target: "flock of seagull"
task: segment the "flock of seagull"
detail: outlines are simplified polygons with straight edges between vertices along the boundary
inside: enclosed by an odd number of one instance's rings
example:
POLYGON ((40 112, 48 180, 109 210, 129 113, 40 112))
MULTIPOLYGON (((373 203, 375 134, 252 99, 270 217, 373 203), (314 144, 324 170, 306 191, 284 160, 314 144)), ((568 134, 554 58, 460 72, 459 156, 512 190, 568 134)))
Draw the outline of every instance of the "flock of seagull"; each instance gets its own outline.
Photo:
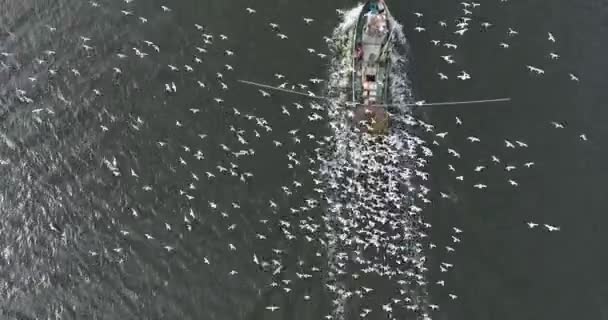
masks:
MULTIPOLYGON (((476 19, 475 14, 482 7, 482 3, 472 2, 460 2, 463 15, 457 18, 454 24, 455 29, 452 33, 457 36, 455 43, 467 32, 473 29, 472 26, 476 19)), ((508 27, 505 33, 507 38, 502 42, 498 43, 499 48, 509 49, 510 45, 507 41, 514 39, 519 35, 519 32, 511 27, 508 27)), ((448 50, 454 51, 458 48, 458 44, 439 40, 433 39, 429 42, 436 47, 441 46, 448 50)), ((427 30, 421 23, 420 19, 424 18, 424 14, 419 12, 413 12, 418 20, 417 25, 414 29, 417 32, 426 32, 427 30)), ((527 70, 532 73, 538 75, 543 75, 546 71, 538 66, 526 65, 527 70)), ((449 64, 455 64, 454 53, 449 53, 441 56, 442 60, 449 64)), ((486 31, 495 26, 487 21, 477 21, 482 31, 486 31)), ((463 69, 456 77, 461 80, 468 80, 472 77, 463 69)), ((436 22, 442 29, 446 30, 452 26, 445 20, 440 20, 436 22)), ((553 50, 546 55, 550 60, 557 60, 561 56, 553 50)), ((547 40, 552 43, 558 42, 555 37, 551 32, 547 32, 547 40)), ((569 80, 580 82, 579 77, 572 73, 568 73, 569 80)), ((442 72, 438 72, 437 74, 441 80, 446 80, 450 77, 442 72)))
MULTIPOLYGON (((449 244, 437 244, 430 237, 431 225, 424 220, 424 207, 435 201, 452 197, 449 193, 433 192, 426 185, 430 174, 424 171, 435 149, 458 161, 463 155, 454 147, 444 147, 448 131, 437 132, 436 127, 405 112, 398 120, 421 131, 426 140, 406 130, 379 139, 362 133, 352 135, 339 120, 339 109, 324 102, 305 100, 277 106, 282 125, 275 125, 262 116, 228 102, 234 78, 234 63, 240 54, 229 47, 229 36, 214 32, 197 23, 192 27, 201 35, 200 43, 185 49, 191 53, 191 61, 180 65, 158 60, 155 55, 165 49, 150 40, 140 39, 130 50, 114 52, 116 63, 107 70, 115 78, 126 77, 124 66, 144 60, 156 62, 175 77, 162 85, 159 90, 166 100, 179 95, 183 85, 211 96, 212 104, 230 117, 222 125, 229 138, 219 140, 217 132, 188 133, 187 122, 204 114, 204 108, 189 106, 182 116, 175 116, 173 129, 196 138, 197 144, 186 144, 169 137, 153 142, 159 153, 174 158, 175 163, 167 164, 166 171, 186 176, 174 196, 188 204, 178 221, 170 220, 162 221, 163 231, 147 231, 142 234, 121 226, 120 236, 150 243, 170 253, 180 250, 178 241, 169 242, 166 234, 196 232, 200 223, 215 215, 226 239, 235 232, 247 228, 255 229, 252 242, 266 248, 244 253, 240 246, 227 240, 225 246, 226 255, 236 252, 249 257, 251 263, 268 275, 267 288, 291 296, 298 282, 310 284, 315 279, 334 295, 332 302, 334 309, 326 315, 327 319, 340 318, 345 312, 347 301, 359 300, 359 316, 364 318, 374 313, 385 313, 392 319, 405 312, 429 320, 441 306, 430 302, 437 291, 452 300, 458 300, 457 291, 450 288, 445 279, 429 280, 429 268, 437 269, 440 274, 452 272, 454 265, 449 260, 461 243, 462 227, 453 226, 449 244), (229 184, 245 186, 263 179, 251 164, 258 148, 271 148, 283 155, 295 179, 285 177, 275 196, 265 200, 264 214, 252 225, 246 225, 240 217, 249 199, 233 199, 227 203, 204 197, 201 193, 219 179, 229 184), (326 257, 326 264, 298 258, 295 268, 288 268, 287 256, 297 256, 291 244, 302 242, 314 248, 314 258, 326 257), (207 70, 206 55, 215 54, 229 61, 212 77, 201 77, 207 70), (436 254, 430 250, 441 250, 437 255, 444 259, 436 266, 428 266, 427 256, 436 254), (370 296, 385 300, 378 306, 365 299, 370 296), (224 158, 211 162, 209 154, 222 154, 224 158), (333 134, 322 133, 327 123, 333 134)), ((130 179, 146 194, 162 188, 146 181, 145 174, 123 163, 115 156, 106 156, 101 161, 115 179, 130 179)), ((536 162, 508 163, 493 154, 485 163, 476 165, 470 173, 472 187, 480 190, 491 189, 492 185, 480 180, 479 175, 491 166, 501 168, 507 173, 535 168, 536 162)), ((71 77, 84 77, 85 72, 74 67, 59 69, 52 67, 57 48, 47 48, 35 60, 36 65, 46 65, 49 82, 71 77)), ((286 80, 286 76, 276 72, 277 88, 296 90, 311 96, 329 81, 320 76, 302 82, 286 80)), ((475 12, 482 4, 462 2, 464 16, 457 18, 455 35, 462 36, 469 30, 475 12)), ((141 25, 149 23, 148 18, 136 15, 135 0, 122 0, 125 6, 117 13, 141 25)), ((119 254, 121 264, 128 260, 127 250, 118 244, 112 248, 90 248, 90 256, 119 254)), ((126 121, 130 132, 141 132, 148 122, 143 115, 130 115, 126 121)), ((96 45, 94 37, 78 35, 76 40, 86 54, 95 54, 96 45)), ((280 41, 290 41, 277 22, 264 22, 272 35, 280 41)), ((28 93, 29 87, 15 88, 15 96, 22 104, 33 104, 35 97, 28 93)), ((550 232, 560 231, 560 226, 526 220, 525 224, 529 229, 543 228, 550 232)), ((526 149, 529 145, 522 140, 504 139, 505 149, 526 149)), ((99 126, 103 135, 119 127, 111 115, 99 126)), ((9 69, 19 54, 2 51, 2 68, 9 69)), ((469 178, 449 163, 448 170, 458 183, 468 183, 469 178)), ((321 59, 330 57, 335 65, 338 58, 320 49, 306 48, 307 52, 321 59)), ((124 214, 135 220, 146 214, 134 203, 124 214)), ((41 122, 43 112, 53 115, 51 108, 32 109, 36 122, 41 122)), ((459 44, 430 40, 433 45, 455 51, 459 44)), ((199 258, 206 265, 212 265, 223 256, 206 255, 199 258)), ((260 89, 259 93, 267 104, 272 104, 274 94, 260 89)), ((225 271, 228 277, 238 277, 241 266, 235 266, 225 271)), ((264 307, 269 312, 280 312, 282 304, 274 303, 264 307)), ((103 97, 106 93, 94 87, 90 92, 94 98, 103 97)), ((164 5, 159 8, 161 14, 171 15, 174 10, 164 5)), ((440 57, 449 64, 456 63, 452 53, 440 57)), ((520 185, 513 177, 506 177, 506 183, 514 188, 520 185)), ((468 135, 467 143, 479 144, 482 138, 468 135)), ((243 8, 250 19, 257 15, 255 8, 243 8)), ((529 71, 541 75, 545 70, 528 64, 529 71)), ((39 74, 28 77, 30 87, 36 86, 39 74)), ((462 80, 471 79, 471 75, 463 70, 456 77, 462 80)), ((343 18, 356 12, 356 8, 349 11, 337 10, 343 18)), ((340 39, 323 37, 330 48, 340 39)), ((303 25, 312 25, 316 20, 302 16, 303 25)), ((311 294, 305 293, 301 300, 317 302, 311 294)), ((512 38, 520 33, 509 27, 507 37, 512 38)), ((550 122, 555 129, 565 129, 564 123, 550 122)), ((492 28, 491 22, 483 21, 479 25, 484 29, 492 28)), ((90 0, 91 8, 101 8, 102 4, 90 0)), ((56 26, 46 25, 48 32, 56 32, 56 26)), ((560 55, 551 51, 549 59, 558 59, 560 55)), ((425 32, 425 28, 419 24, 414 31, 425 32)), ((456 126, 463 126, 463 121, 456 116, 456 126)), ((441 80, 447 80, 449 75, 438 73, 441 80)), ((448 23, 439 20, 440 27, 448 28, 448 23)), ((556 42, 555 37, 549 32, 548 41, 556 42)), ((501 41, 500 46, 506 49, 510 45, 501 41)), ((577 76, 570 74, 570 80, 579 81, 577 76)), ((587 141, 586 134, 580 134, 580 140, 587 141)), ((261 22, 252 18, 252 24, 261 22)), ((416 12, 418 19, 424 14, 416 12)))

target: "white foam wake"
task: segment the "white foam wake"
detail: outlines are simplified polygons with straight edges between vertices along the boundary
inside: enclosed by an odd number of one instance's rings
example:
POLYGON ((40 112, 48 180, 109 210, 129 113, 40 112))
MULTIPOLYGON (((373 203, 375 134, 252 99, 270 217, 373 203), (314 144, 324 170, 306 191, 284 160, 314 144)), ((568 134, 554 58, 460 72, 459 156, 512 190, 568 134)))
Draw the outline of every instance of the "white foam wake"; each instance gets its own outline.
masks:
MULTIPOLYGON (((358 133, 351 129, 348 102, 352 99, 350 82, 354 27, 362 5, 344 12, 343 19, 333 32, 331 48, 332 56, 329 72, 327 95, 333 99, 327 106, 333 133, 328 153, 321 171, 328 185, 326 218, 328 233, 327 249, 330 269, 327 286, 335 293, 333 319, 350 318, 347 303, 351 297, 369 289, 386 290, 386 299, 382 307, 387 313, 396 296, 392 293, 402 296, 397 300, 403 300, 405 296, 412 301, 404 310, 426 318, 424 275, 424 259, 419 230, 422 223, 416 203, 416 187, 414 181, 416 176, 425 176, 418 154, 423 141, 416 136, 415 128, 417 121, 413 118, 411 108, 399 105, 414 101, 409 79, 407 75, 407 42, 400 25, 392 19, 394 48, 391 57, 390 90, 395 107, 391 108, 391 130, 386 137, 378 139, 366 134, 358 133), (379 277, 392 280, 387 282, 389 286, 399 283, 397 288, 380 287, 371 289, 364 279, 379 277)), ((366 312, 364 307, 356 312, 366 312)))

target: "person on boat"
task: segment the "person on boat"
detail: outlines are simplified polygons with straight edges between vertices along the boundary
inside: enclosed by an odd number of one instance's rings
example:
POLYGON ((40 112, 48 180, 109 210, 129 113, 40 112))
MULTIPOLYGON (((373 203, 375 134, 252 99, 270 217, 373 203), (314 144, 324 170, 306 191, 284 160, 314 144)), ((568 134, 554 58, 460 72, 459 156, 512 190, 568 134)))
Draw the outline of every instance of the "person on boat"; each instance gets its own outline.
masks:
POLYGON ((362 60, 363 56, 363 47, 361 43, 359 41, 356 46, 355 57, 357 61, 358 61, 362 60))

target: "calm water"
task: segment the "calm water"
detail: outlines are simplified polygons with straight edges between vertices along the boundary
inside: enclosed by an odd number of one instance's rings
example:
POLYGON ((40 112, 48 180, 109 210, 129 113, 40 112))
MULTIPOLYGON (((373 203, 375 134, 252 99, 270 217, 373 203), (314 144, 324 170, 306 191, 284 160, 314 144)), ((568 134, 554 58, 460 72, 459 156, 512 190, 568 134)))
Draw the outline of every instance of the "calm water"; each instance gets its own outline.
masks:
MULTIPOLYGON (((273 74, 282 73, 292 83, 327 77, 329 60, 307 52, 307 47, 329 54, 324 38, 339 24, 335 9, 351 9, 353 1, 268 1, 263 4, 246 0, 205 1, 98 1, 98 8, 85 1, 0 1, 0 40, 1 82, 0 207, 0 314, 2 319, 320 319, 334 309, 331 294, 326 291, 328 253, 321 243, 304 239, 315 234, 294 228, 297 240, 285 240, 280 222, 307 218, 322 224, 323 209, 316 207, 295 218, 291 211, 315 195, 314 165, 290 167, 290 151, 303 163, 314 157, 318 144, 304 134, 325 135, 329 132, 324 121, 306 122, 306 113, 296 113, 293 102, 306 103, 306 99, 276 94, 269 99, 234 80, 246 79, 279 85, 273 74), (284 267, 279 279, 253 263, 253 256, 280 260, 284 267), (313 265, 321 269, 305 282, 295 276, 313 265), (269 282, 290 279, 290 292, 271 288, 269 282), (274 21, 289 38, 281 42, 267 24, 274 21), (205 44, 196 23, 215 36, 211 44, 205 44), (302 143, 294 144, 289 130, 301 129, 302 143), (272 125, 272 133, 255 126, 262 118, 272 125), (235 176, 218 172, 218 165, 234 170, 235 176), (228 90, 221 89, 216 73, 221 72, 228 90), (290 105, 291 117, 281 114, 281 105, 290 105), (174 83, 178 92, 166 93, 165 84, 174 83), (115 159, 117 168, 113 173, 104 162, 115 159), (233 106, 242 114, 255 114, 253 120, 234 114, 233 106), (282 307, 277 313, 264 309, 271 304, 282 307), (143 58, 136 57, 134 48, 149 54, 143 58), (233 155, 254 148, 255 155, 233 155), (288 185, 294 194, 287 196, 281 187, 288 185), (151 41, 160 48, 157 53, 144 40, 151 41), (276 148, 271 141, 283 141, 284 147, 276 148), (257 9, 255 15, 245 12, 247 6, 257 9), (248 145, 239 144, 238 135, 249 141, 248 145), (308 26, 302 16, 316 19, 308 26), (168 64, 181 68, 179 72, 170 71, 168 64), (279 209, 270 208, 269 201, 276 202, 279 209), (293 189, 294 179, 304 185, 293 189)), ((608 64, 604 61, 608 2, 491 1, 474 9, 468 32, 462 37, 453 34, 455 19, 463 14, 461 5, 425 1, 389 2, 392 13, 402 24, 410 46, 408 73, 416 100, 441 101, 512 97, 512 103, 417 110, 415 116, 435 126, 435 132, 419 132, 435 155, 429 160, 431 203, 423 210, 424 219, 433 225, 428 238, 439 248, 426 250, 429 301, 441 307, 430 314, 436 319, 608 319, 608 280, 603 269, 608 260, 604 247, 606 156, 602 142, 607 133, 604 124, 608 64), (456 50, 433 46, 434 39, 459 45, 456 50), (506 148, 504 140, 525 142, 529 147, 506 148), (529 73, 526 64, 545 69, 542 77, 529 73), (560 226, 562 231, 549 233, 541 228, 543 223, 560 226), (454 226, 463 230, 458 244, 451 243, 454 226), (473 78, 463 82, 455 77, 465 69, 473 78), (455 266, 445 274, 438 269, 442 261, 455 266), (451 54, 457 63, 448 65, 439 56, 451 54), (542 224, 533 230, 526 227, 527 220, 542 224), (487 31, 479 26, 484 20, 493 24, 487 31), (489 185, 485 190, 472 188, 477 182, 489 185), (477 136, 482 142, 471 144, 466 137, 477 136), (459 151, 460 159, 448 154, 448 148, 459 151), (508 27, 518 30, 519 35, 507 36, 508 27), (436 73, 445 72, 451 79, 442 81, 436 73), (457 247, 455 253, 446 253, 445 245, 457 247), (549 52, 559 53, 560 59, 549 60, 549 52), (578 75, 580 82, 569 80, 569 72, 578 75), (551 121, 564 124, 564 129, 554 129, 551 121), (547 32, 552 32, 557 42, 547 41, 547 32), (472 170, 480 164, 487 167, 481 173, 472 170), (449 26, 443 29, 436 21, 445 20, 449 26), (426 32, 415 32, 415 26, 425 26, 426 32), (491 161, 492 154, 501 159, 500 165, 491 161), (444 140, 434 134, 449 131, 444 140), (442 200, 439 191, 451 196, 442 200), (434 284, 445 279, 445 287, 434 284)), ((385 319, 372 297, 367 306, 375 309, 366 318, 385 319)), ((358 309, 366 303, 354 300, 347 308, 358 309)), ((386 285, 380 282, 370 284, 380 293, 386 285)), ((358 318, 358 310, 346 318, 358 318)))

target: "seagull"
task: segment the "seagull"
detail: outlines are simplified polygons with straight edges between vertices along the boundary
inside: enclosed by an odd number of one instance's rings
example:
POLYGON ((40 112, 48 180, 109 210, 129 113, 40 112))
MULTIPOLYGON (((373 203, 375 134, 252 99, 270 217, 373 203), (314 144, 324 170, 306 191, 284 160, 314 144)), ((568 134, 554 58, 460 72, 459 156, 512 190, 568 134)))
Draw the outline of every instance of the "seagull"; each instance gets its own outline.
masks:
POLYGON ((463 123, 459 117, 455 117, 456 121, 457 126, 458 125, 462 125, 463 123))
POLYGON ((554 37, 551 32, 548 32, 548 40, 552 42, 556 42, 555 38, 554 37))
POLYGON ((445 61, 449 63, 453 63, 455 61, 451 59, 451 55, 444 55, 446 56, 441 56, 441 58, 445 60, 445 61))
POLYGON ((514 186, 518 186, 518 183, 516 181, 509 179, 508 181, 510 185, 514 186))
POLYGON ((550 225, 546 224, 542 225, 549 231, 551 232, 556 231, 560 231, 560 227, 550 225))
POLYGON ((426 30, 425 28, 421 27, 418 26, 418 27, 413 28, 418 32, 422 32, 426 30))
POLYGON ((530 71, 536 72, 538 74, 544 74, 544 70, 541 69, 530 65, 526 65, 527 69, 530 71))
POLYGON ((286 39, 289 37, 286 35, 281 33, 277 33, 277 36, 282 39, 286 39))
POLYGON ((537 225, 538 227, 538 224, 533 222, 528 222, 526 223, 530 229, 535 228, 537 225))
POLYGON ((509 36, 513 36, 518 34, 518 32, 511 28, 509 28, 508 33, 509 36))
POLYGON ((509 48, 509 44, 502 42, 498 44, 500 45, 498 46, 501 46, 503 48, 509 48))
POLYGON ((588 140, 585 134, 580 134, 579 136, 581 140, 586 141, 588 140))
POLYGON ((258 91, 262 94, 263 97, 270 97, 270 94, 267 92, 263 90, 259 89, 258 91))
POLYGON ((306 24, 309 24, 313 22, 315 20, 311 18, 304 17, 303 19, 306 24))
POLYGON ((456 77, 462 80, 467 80, 471 78, 469 74, 465 71, 461 71, 461 74, 456 77))
POLYGON ((465 29, 461 29, 454 32, 454 34, 458 34, 462 36, 467 30, 468 32, 468 28, 463 28, 465 29))
POLYGON ((553 52, 550 52, 549 55, 551 59, 555 60, 559 58, 560 56, 557 54, 553 52))
POLYGON ((480 190, 488 187, 487 186, 487 185, 479 183, 480 184, 475 184, 474 187, 480 189, 480 190))
POLYGON ((280 307, 272 305, 271 306, 267 306, 266 309, 271 311, 272 312, 276 311, 276 310, 280 309, 280 307))
POLYGON ((225 55, 230 56, 234 55, 234 52, 229 50, 226 50, 224 51, 225 55))
POLYGON ((515 145, 510 142, 511 141, 505 140, 504 139, 506 147, 511 148, 515 148, 515 145))
POLYGON ((471 142, 480 142, 480 139, 476 137, 472 136, 468 136, 470 137, 467 137, 467 141, 468 140, 471 142))
POLYGON ((422 13, 418 12, 413 12, 414 15, 416 15, 416 17, 420 18, 424 15, 422 13))
POLYGON ((247 7, 246 10, 249 14, 257 13, 255 12, 257 11, 251 8, 247 7))
POLYGON ((570 80, 577 81, 578 83, 579 79, 579 78, 573 74, 571 73, 569 73, 570 80))
POLYGON ((171 10, 171 9, 163 5, 162 7, 161 5, 161 9, 165 12, 170 12, 171 10))
POLYGON ((527 168, 533 167, 532 166, 536 163, 532 162, 528 162, 524 163, 524 166, 527 168))
POLYGON ((446 75, 442 73, 438 73, 439 76, 441 80, 446 80, 448 79, 448 75, 447 77, 446 75))
POLYGON ((439 40, 431 40, 431 44, 432 43, 436 46, 437 46, 441 43, 440 42, 439 40))
POLYGON ((560 123, 555 122, 551 122, 551 123, 554 127, 559 129, 560 128, 564 128, 564 125, 560 123))

